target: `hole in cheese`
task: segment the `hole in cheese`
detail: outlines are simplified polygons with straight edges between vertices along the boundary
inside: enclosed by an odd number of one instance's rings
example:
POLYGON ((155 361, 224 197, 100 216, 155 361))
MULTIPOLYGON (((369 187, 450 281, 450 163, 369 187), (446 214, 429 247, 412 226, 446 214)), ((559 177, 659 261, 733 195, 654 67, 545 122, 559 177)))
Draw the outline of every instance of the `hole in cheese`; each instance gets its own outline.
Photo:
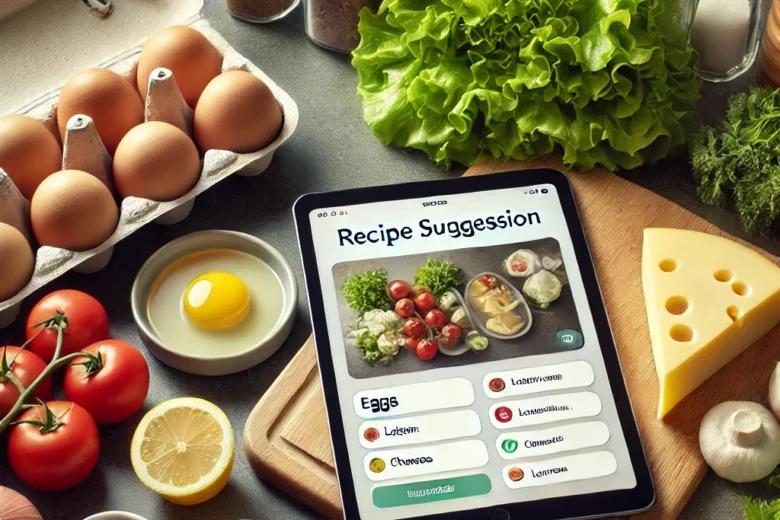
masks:
POLYGON ((732 273, 728 270, 724 269, 722 270, 718 270, 718 271, 714 273, 714 277, 717 281, 722 282, 727 282, 731 280, 732 278, 732 273))
POLYGON ((739 281, 735 281, 732 285, 733 292, 740 296, 748 296, 751 290, 749 285, 743 282, 739 281))
POLYGON ((677 264, 676 260, 672 259, 663 259, 659 264, 659 268, 664 272, 671 272, 677 269, 677 264))
POLYGON ((665 306, 666 310, 671 314, 676 315, 680 315, 686 312, 689 306, 689 302, 685 297, 679 296, 674 296, 666 300, 665 306))
POLYGON ((735 305, 732 305, 728 307, 726 311, 728 316, 730 317, 732 321, 735 321, 740 318, 742 313, 740 309, 735 305))
POLYGON ((671 327, 670 331, 670 335, 673 340, 679 342, 684 343, 692 341, 694 337, 694 333, 692 329, 686 325, 682 324, 676 324, 671 327))

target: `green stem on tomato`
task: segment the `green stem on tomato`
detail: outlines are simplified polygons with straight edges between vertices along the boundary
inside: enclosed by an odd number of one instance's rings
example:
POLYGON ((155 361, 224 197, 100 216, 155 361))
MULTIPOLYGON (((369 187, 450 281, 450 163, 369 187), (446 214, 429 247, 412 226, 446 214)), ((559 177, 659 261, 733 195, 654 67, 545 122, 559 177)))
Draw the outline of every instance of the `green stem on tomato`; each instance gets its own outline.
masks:
POLYGON ((43 412, 43 416, 42 420, 33 420, 33 419, 17 421, 12 422, 10 426, 14 426, 22 424, 30 424, 36 426, 38 426, 41 433, 49 433, 55 431, 63 425, 61 417, 68 413, 72 407, 72 402, 70 407, 58 417, 52 411, 41 399, 37 399, 39 404, 32 407, 40 407, 43 412))
POLYGON ((50 327, 53 326, 57 328, 57 340, 54 355, 51 362, 47 366, 29 386, 21 392, 19 397, 12 408, 0 422, 0 435, 10 426, 14 419, 24 407, 26 402, 33 393, 39 384, 48 377, 55 371, 74 359, 86 356, 81 352, 74 353, 59 359, 62 348, 63 340, 63 332, 67 325, 67 319, 64 314, 58 311, 55 316, 38 324, 38 326, 50 327))
POLYGON ((7 372, 4 376, 6 378, 16 387, 20 395, 25 391, 25 387, 21 381, 16 375, 11 372, 7 372))
MULTIPOLYGON (((44 328, 40 328, 33 336, 28 339, 20 346, 20 350, 23 350, 33 341, 43 332, 44 328)), ((40 324, 39 324, 35 326, 40 326, 40 324)))

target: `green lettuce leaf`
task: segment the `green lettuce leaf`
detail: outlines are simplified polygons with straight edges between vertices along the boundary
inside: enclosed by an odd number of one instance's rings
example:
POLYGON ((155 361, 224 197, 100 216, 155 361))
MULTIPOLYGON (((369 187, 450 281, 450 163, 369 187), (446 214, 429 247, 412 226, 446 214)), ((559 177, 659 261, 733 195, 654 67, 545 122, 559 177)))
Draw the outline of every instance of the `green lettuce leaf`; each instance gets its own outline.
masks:
POLYGON ((367 8, 362 9, 358 26, 362 40, 351 61, 359 76, 358 92, 363 102, 364 117, 375 135, 386 144, 425 151, 434 162, 448 166, 454 161, 470 166, 482 152, 501 158, 529 159, 556 151, 562 153, 565 165, 587 170, 598 164, 610 169, 631 168, 659 160, 684 143, 700 87, 693 69, 696 57, 677 21, 676 0, 384 0, 375 15, 367 8))

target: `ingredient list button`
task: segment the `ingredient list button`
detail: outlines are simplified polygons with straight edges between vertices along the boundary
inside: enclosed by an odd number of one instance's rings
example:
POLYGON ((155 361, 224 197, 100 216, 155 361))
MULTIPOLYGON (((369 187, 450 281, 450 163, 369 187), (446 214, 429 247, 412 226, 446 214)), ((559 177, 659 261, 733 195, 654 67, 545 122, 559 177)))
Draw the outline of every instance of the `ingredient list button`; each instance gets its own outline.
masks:
POLYGON ((358 392, 354 397, 354 408, 357 415, 362 418, 368 419, 395 416, 412 413, 469 406, 473 404, 475 400, 474 388, 466 378, 453 378, 448 380, 434 381, 358 392))
POLYGON ((490 478, 484 474, 466 476, 386 486, 378 486, 373 489, 372 496, 374 505, 379 508, 387 508, 414 505, 486 495, 492 491, 492 484, 490 478))
POLYGON ((558 344, 564 346, 568 347, 572 349, 576 349, 582 347, 584 342, 581 332, 571 329, 566 329, 556 332, 556 340, 558 344))
POLYGON ((485 466, 489 459, 487 446, 482 441, 474 439, 464 441, 428 446, 380 451, 367 454, 364 459, 365 473, 371 481, 379 481, 453 471, 473 469, 485 466))
POLYGON ((609 429, 605 423, 598 421, 561 426, 545 430, 512 432, 500 435, 496 440, 497 450, 504 459, 515 459, 540 456, 602 445, 606 443, 610 437, 609 429))
POLYGON ((512 371, 492 373, 485 376, 483 383, 485 394, 491 398, 498 398, 530 394, 549 391, 590 386, 595 380, 594 372, 590 364, 585 361, 576 361, 561 364, 520 369, 512 371))
POLYGON ((512 489, 549 485, 567 482, 601 477, 613 474, 617 468, 617 462, 615 456, 607 451, 602 451, 533 462, 520 462, 509 465, 503 469, 502 474, 506 485, 512 489))
POLYGON ((455 411, 396 419, 365 421, 360 427, 360 441, 364 448, 374 449, 447 440, 478 435, 481 431, 481 424, 478 414, 473 410, 460 410, 455 411))
POLYGON ((523 427, 549 423, 558 421, 596 416, 601 412, 602 406, 599 396, 592 392, 578 392, 565 394, 553 395, 521 400, 502 402, 491 406, 489 413, 492 424, 497 428, 502 429, 523 427))

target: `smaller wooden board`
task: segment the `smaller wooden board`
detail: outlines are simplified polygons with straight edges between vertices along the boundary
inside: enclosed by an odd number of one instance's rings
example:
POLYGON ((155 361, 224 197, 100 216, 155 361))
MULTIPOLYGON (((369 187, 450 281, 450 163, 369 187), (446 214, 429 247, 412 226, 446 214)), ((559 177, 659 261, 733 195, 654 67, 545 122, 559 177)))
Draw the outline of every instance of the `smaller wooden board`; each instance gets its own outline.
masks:
POLYGON ((317 364, 314 340, 312 335, 269 389, 253 410, 247 420, 244 432, 244 449, 249 462, 260 477, 290 494, 330 519, 339 519, 343 517, 325 406, 317 364))

